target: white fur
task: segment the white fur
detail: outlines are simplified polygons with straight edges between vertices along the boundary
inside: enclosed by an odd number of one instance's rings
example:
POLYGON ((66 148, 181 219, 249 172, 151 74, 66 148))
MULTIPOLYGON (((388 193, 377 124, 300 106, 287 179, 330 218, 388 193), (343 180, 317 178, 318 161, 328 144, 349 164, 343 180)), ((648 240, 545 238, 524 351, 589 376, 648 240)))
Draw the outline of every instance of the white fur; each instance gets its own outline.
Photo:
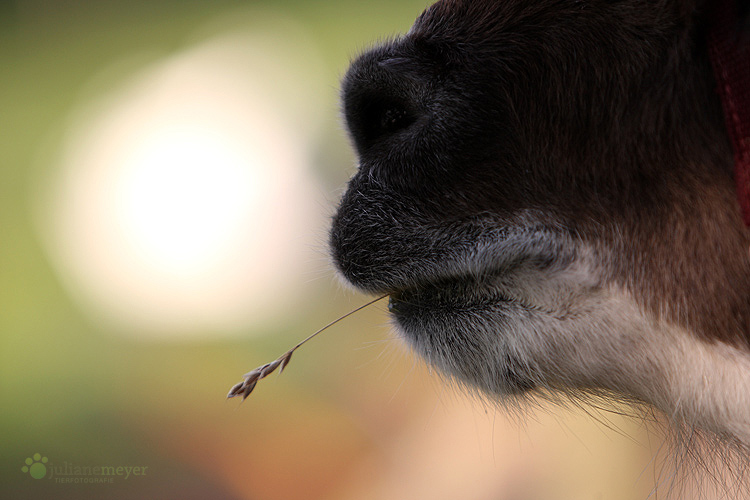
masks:
POLYGON ((508 393, 508 385, 498 374, 498 366, 506 362, 508 354, 517 360, 538 388, 553 391, 592 393, 604 390, 650 404, 662 411, 679 427, 705 429, 746 446, 750 445, 750 360, 747 355, 723 343, 704 341, 685 329, 658 321, 641 309, 628 291, 611 285, 602 285, 593 251, 580 248, 572 265, 560 270, 520 268, 497 277, 496 288, 513 299, 510 305, 503 304, 501 308, 423 323, 431 332, 405 331, 406 336, 416 349, 443 371, 493 394, 508 393), (471 338, 473 349, 464 351, 453 340, 460 338, 471 338))

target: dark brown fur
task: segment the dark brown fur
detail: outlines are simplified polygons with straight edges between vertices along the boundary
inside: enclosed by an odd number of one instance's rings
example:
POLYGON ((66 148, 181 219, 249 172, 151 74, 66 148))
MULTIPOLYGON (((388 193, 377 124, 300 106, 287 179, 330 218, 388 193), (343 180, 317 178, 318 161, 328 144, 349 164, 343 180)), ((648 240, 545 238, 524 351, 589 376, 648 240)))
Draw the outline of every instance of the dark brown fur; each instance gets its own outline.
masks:
MULTIPOLYGON (((609 280, 625 285, 653 315, 686 327, 703 338, 750 346, 750 265, 748 258, 750 234, 741 222, 732 179, 732 155, 704 41, 711 13, 696 1, 486 1, 444 0, 427 9, 417 20, 409 34, 367 54, 354 64, 344 83, 345 114, 361 159, 361 171, 351 182, 360 193, 368 193, 357 177, 368 177, 370 185, 412 200, 422 213, 414 217, 424 223, 460 220, 487 213, 508 216, 521 209, 536 209, 552 214, 561 230, 596 246, 614 247, 619 259, 611 264, 609 280), (365 128, 368 121, 379 121, 362 110, 382 97, 385 106, 406 107, 410 120, 428 119, 430 123, 415 132, 406 127, 380 135, 365 128)), ((356 252, 389 255, 376 230, 371 241, 359 231, 354 240, 343 222, 348 208, 346 198, 332 230, 332 246, 338 267, 353 284, 379 291, 398 291, 400 283, 388 281, 393 269, 372 267, 368 270, 381 276, 375 285, 358 276, 356 252)))
MULTIPOLYGON (((743 224, 733 178, 733 155, 706 45, 715 3, 683 0, 441 0, 426 10, 407 34, 367 52, 353 62, 342 84, 343 111, 360 162, 334 218, 330 238, 333 260, 344 278, 363 291, 391 295, 391 313, 399 332, 423 357, 449 376, 502 402, 526 401, 525 395, 595 397, 647 404, 664 413, 686 451, 676 453, 727 470, 728 492, 750 487, 743 477, 750 446, 750 231, 743 224)), ((738 18, 738 40, 748 21, 738 18)), ((747 0, 738 7, 747 17, 747 0)))

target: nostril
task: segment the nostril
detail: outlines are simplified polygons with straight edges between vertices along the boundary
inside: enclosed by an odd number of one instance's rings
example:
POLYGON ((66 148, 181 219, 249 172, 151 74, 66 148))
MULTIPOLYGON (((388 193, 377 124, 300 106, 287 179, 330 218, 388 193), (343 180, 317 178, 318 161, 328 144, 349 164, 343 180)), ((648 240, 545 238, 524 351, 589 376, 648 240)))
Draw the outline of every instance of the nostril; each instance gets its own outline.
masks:
POLYGON ((389 107, 383 112, 381 117, 380 126, 383 131, 392 133, 409 126, 414 120, 405 109, 394 107, 389 107))
POLYGON ((367 148, 378 140, 392 135, 406 129, 416 121, 418 116, 405 100, 379 95, 360 95, 347 99, 346 105, 347 124, 358 146, 367 148))
POLYGON ((394 100, 377 98, 375 99, 367 99, 362 104, 362 128, 366 140, 370 142, 382 136, 395 133, 406 128, 414 122, 415 118, 413 114, 409 112, 405 104, 394 100))
POLYGON ((388 148, 403 140, 410 141, 417 138, 415 134, 421 133, 422 125, 426 125, 431 107, 431 78, 426 78, 430 72, 410 58, 393 56, 393 50, 386 53, 375 51, 362 56, 352 64, 342 82, 342 109, 348 130, 359 154, 375 149, 388 148))

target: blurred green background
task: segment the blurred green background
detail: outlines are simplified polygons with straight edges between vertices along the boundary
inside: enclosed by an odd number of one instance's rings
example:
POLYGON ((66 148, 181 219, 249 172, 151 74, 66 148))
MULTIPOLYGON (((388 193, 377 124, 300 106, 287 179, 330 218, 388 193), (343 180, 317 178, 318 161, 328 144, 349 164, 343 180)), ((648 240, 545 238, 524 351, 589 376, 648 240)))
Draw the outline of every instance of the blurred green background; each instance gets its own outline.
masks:
POLYGON ((336 87, 351 58, 371 44, 407 30, 426 4, 423 0, 352 1, 104 0, 20 0, 0 2, 0 381, 1 411, 0 498, 255 499, 627 499, 646 498, 655 483, 650 459, 659 444, 649 443, 639 422, 601 414, 599 424, 582 412, 543 407, 518 418, 457 393, 415 358, 392 336, 382 302, 361 312, 298 351, 284 376, 265 379, 243 405, 224 396, 246 371, 275 358, 317 328, 369 299, 341 287, 326 258, 327 220, 355 163, 339 118, 336 87), (98 466, 141 467, 142 474, 95 484, 85 468, 98 466), (43 466, 21 469, 37 452, 43 466))

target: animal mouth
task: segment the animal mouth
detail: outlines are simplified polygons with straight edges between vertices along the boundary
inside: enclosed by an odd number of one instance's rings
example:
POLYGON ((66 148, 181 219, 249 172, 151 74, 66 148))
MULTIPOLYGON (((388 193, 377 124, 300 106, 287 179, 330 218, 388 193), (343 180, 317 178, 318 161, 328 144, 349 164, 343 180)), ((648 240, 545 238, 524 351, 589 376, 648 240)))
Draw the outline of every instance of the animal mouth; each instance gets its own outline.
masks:
POLYGON ((389 311, 403 336, 421 355, 444 372, 470 384, 485 387, 488 379, 494 381, 488 392, 500 395, 523 394, 535 388, 537 384, 528 367, 514 351, 498 341, 527 306, 509 294, 502 282, 503 273, 486 275, 482 280, 475 277, 458 277, 405 288, 391 293, 389 299, 389 311), (491 374, 484 378, 475 365, 478 361, 491 374), (492 352, 498 356, 492 363, 482 363, 492 352))
POLYGON ((491 275, 481 280, 475 277, 461 277, 449 278, 408 287, 390 293, 388 307, 390 313, 395 316, 397 320, 402 317, 428 313, 432 311, 446 314, 479 312, 490 307, 495 307, 500 303, 514 301, 506 291, 499 288, 496 283, 498 277, 491 275))

